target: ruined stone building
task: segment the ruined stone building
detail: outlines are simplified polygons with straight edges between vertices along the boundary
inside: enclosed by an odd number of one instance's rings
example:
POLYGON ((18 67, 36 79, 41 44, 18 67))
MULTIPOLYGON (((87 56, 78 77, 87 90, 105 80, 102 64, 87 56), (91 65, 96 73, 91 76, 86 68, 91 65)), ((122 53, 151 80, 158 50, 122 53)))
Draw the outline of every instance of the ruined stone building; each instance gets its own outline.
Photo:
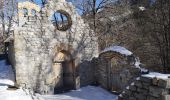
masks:
POLYGON ((54 90, 65 88, 68 89, 74 89, 80 87, 80 78, 78 70, 79 70, 81 62, 87 60, 91 60, 93 56, 97 56, 98 50, 97 42, 93 36, 92 38, 93 32, 83 20, 80 15, 78 15, 76 11, 74 6, 70 3, 63 0, 50 0, 43 8, 31 2, 22 2, 18 3, 18 13, 19 25, 15 29, 13 33, 13 41, 9 45, 9 59, 15 70, 16 78, 16 83, 22 86, 26 86, 27 88, 31 88, 35 91, 43 94, 47 94, 55 92, 54 90), (55 13, 60 13, 58 14, 65 17, 62 20, 58 19, 58 22, 52 22, 51 20, 55 13))
MULTIPOLYGON (((59 91, 63 91, 72 89, 76 89, 82 86, 93 84, 97 84, 108 90, 121 92, 131 81, 135 77, 139 76, 139 69, 135 67, 135 58, 132 53, 128 54, 123 54, 118 51, 113 49, 117 49, 117 47, 112 49, 103 51, 99 55, 98 48, 98 44, 93 32, 90 28, 77 13, 74 6, 70 3, 63 0, 51 0, 42 8, 35 4, 31 2, 22 2, 18 3, 18 19, 19 23, 17 27, 14 28, 12 35, 5 41, 8 42, 8 50, 9 60, 13 67, 15 71, 16 83, 20 86, 33 89, 36 92, 43 94, 51 94, 56 93, 59 91)), ((131 52, 122 47, 118 47, 122 52, 131 52)))

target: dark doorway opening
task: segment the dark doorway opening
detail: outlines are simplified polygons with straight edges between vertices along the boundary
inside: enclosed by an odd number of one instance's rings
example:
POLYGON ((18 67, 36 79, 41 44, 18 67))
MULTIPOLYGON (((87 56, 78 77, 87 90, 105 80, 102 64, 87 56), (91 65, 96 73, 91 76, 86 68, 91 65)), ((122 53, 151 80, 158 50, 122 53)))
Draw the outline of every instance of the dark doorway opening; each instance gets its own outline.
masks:
POLYGON ((60 52, 60 55, 58 56, 57 57, 58 62, 56 63, 61 63, 53 66, 54 68, 58 67, 62 67, 60 69, 61 73, 60 71, 61 74, 58 74, 60 78, 60 81, 57 81, 62 85, 58 86, 57 84, 54 90, 54 93, 57 94, 67 92, 74 89, 75 78, 74 75, 75 77, 74 68, 74 60, 72 59, 70 54, 64 51, 60 52))

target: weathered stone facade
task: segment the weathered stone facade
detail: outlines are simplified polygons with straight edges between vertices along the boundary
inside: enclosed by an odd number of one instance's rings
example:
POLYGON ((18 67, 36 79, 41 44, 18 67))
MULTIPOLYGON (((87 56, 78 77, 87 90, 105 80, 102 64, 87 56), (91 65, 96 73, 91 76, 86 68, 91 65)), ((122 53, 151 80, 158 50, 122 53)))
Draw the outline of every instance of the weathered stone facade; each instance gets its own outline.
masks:
POLYGON ((42 94, 49 94, 54 92, 54 88, 58 88, 62 87, 66 85, 77 89, 80 85, 80 79, 78 67, 82 67, 80 65, 83 60, 89 60, 98 54, 98 47, 94 37, 91 37, 92 31, 87 24, 85 24, 82 18, 77 14, 73 5, 63 0, 50 0, 46 6, 39 11, 39 8, 35 4, 28 2, 19 4, 19 26, 15 28, 14 33, 14 41, 12 50, 10 50, 14 56, 13 56, 11 60, 12 64, 15 68, 16 78, 16 83, 21 86, 25 86, 28 88, 32 88, 33 90, 42 94), (67 13, 70 17, 72 22, 71 23, 71 27, 64 31, 57 30, 50 20, 50 18, 56 11, 63 11, 67 13), (37 11, 42 13, 37 13, 33 17, 30 12, 26 17, 21 13, 23 9, 21 8, 33 9, 37 11), (29 5, 33 5, 35 6, 27 6, 29 5))
POLYGON ((169 91, 170 87, 170 79, 166 79, 156 78, 157 77, 153 78, 141 76, 140 78, 136 78, 138 79, 134 82, 123 91, 122 94, 119 95, 119 100, 170 100, 170 95, 169 91))
POLYGON ((135 78, 136 77, 140 76, 141 73, 139 68, 138 68, 134 65, 135 61, 134 58, 136 58, 132 55, 126 55, 119 53, 121 52, 111 51, 106 51, 108 52, 104 52, 99 55, 99 58, 95 59, 97 60, 94 60, 96 64, 95 69, 95 78, 98 84, 102 86, 104 88, 110 91, 115 91, 119 93, 123 91, 125 87, 129 85, 135 78))

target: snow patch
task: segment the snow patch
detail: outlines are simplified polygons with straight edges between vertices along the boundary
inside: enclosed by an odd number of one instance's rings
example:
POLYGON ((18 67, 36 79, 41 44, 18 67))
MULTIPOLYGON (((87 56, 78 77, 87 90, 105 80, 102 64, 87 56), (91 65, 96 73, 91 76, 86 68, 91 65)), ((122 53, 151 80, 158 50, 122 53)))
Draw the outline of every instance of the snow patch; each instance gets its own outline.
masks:
POLYGON ((84 87, 78 90, 74 90, 70 92, 61 94, 53 95, 45 95, 42 97, 46 100, 117 100, 117 95, 114 95, 99 87, 89 86, 85 87, 84 87))
POLYGON ((134 81, 132 84, 131 82, 131 86, 134 86, 135 85, 134 81))
POLYGON ((144 11, 146 10, 146 8, 142 6, 141 7, 140 5, 139 10, 144 11))
POLYGON ((4 85, 2 84, 7 85, 9 85, 14 86, 14 82, 12 80, 4 79, 0 79, 0 85, 4 85))
POLYGON ((126 89, 129 89, 129 86, 127 86, 126 89))
POLYGON ((149 74, 141 75, 144 77, 155 78, 164 79, 168 79, 169 76, 170 78, 170 74, 163 74, 156 72, 150 72, 149 74))
POLYGON ((103 49, 105 50, 100 53, 102 53, 110 51, 112 51, 120 53, 120 54, 128 56, 134 54, 132 52, 123 47, 119 46, 113 46, 109 47, 105 49, 103 49))
POLYGON ((136 68, 140 69, 141 73, 147 73, 149 71, 147 69, 139 67, 141 66, 141 63, 138 56, 137 58, 136 56, 135 60, 135 64, 134 64, 136 68))
POLYGON ((121 93, 119 96, 119 97, 123 97, 121 93))
MULTIPOLYGON (((121 54, 126 56, 130 56, 134 54, 133 53, 125 48, 120 46, 113 46, 109 47, 103 50, 101 53, 109 52, 110 51, 117 52, 121 54)), ((140 67, 141 63, 139 59, 139 57, 135 57, 135 59, 134 66, 139 69, 140 69, 141 73, 146 73, 149 71, 147 69, 143 68, 140 67)))
POLYGON ((137 77, 136 80, 140 80, 140 77, 137 77))

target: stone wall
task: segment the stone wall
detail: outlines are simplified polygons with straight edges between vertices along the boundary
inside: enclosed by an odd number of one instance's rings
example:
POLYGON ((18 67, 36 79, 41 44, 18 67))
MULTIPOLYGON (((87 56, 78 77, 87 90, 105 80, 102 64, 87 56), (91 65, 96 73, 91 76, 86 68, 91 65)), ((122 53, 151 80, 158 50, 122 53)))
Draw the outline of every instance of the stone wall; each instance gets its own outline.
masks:
POLYGON ((81 87, 84 86, 86 86, 94 83, 95 81, 95 72, 94 74, 95 70, 95 67, 92 62, 93 61, 83 61, 80 66, 79 70, 80 72, 79 71, 80 75, 80 81, 81 87))
MULTIPOLYGON (((13 46, 14 54, 14 59, 16 63, 12 65, 14 65, 16 72, 16 83, 21 86, 25 86, 33 89, 33 90, 42 94, 49 94, 54 92, 54 88, 57 83, 56 82, 60 80, 60 76, 56 76, 52 73, 61 73, 59 72, 54 72, 56 67, 52 67, 57 63, 61 61, 54 61, 57 54, 62 51, 65 51, 71 55, 71 60, 72 62, 71 66, 73 70, 74 83, 75 87, 79 87, 80 81, 78 66, 81 66, 80 61, 91 60, 94 55, 95 57, 98 53, 97 51, 98 49, 97 42, 95 42, 95 38, 90 36, 93 32, 83 20, 76 12, 75 7, 70 3, 66 2, 62 0, 62 2, 54 0, 50 0, 47 5, 43 8, 41 12, 35 16, 22 16, 24 15, 19 16, 19 26, 15 28, 14 33, 14 42, 13 46), (71 27, 65 31, 57 30, 55 26, 51 23, 50 18, 57 11, 64 11, 70 16, 72 23, 71 27)), ((32 9, 31 6, 29 6, 29 9, 32 9)), ((20 7, 24 9, 24 6, 20 7)), ((67 60, 66 58, 63 59, 67 60)), ((60 67, 62 66, 57 66, 60 67)))
POLYGON ((103 87, 104 88, 110 91, 115 91, 119 93, 123 91, 123 89, 131 83, 134 79, 134 78, 139 76, 140 74, 140 69, 136 68, 134 64, 129 64, 133 62, 128 62, 128 58, 132 57, 130 56, 123 55, 117 52, 113 51, 108 51, 110 52, 107 52, 100 54, 99 58, 96 59, 95 62, 96 63, 95 68, 95 76, 97 83, 103 87))
POLYGON ((119 95, 119 100, 170 100, 170 79, 153 78, 142 76, 140 78, 136 78, 138 79, 134 82, 123 91, 122 94, 119 95))

